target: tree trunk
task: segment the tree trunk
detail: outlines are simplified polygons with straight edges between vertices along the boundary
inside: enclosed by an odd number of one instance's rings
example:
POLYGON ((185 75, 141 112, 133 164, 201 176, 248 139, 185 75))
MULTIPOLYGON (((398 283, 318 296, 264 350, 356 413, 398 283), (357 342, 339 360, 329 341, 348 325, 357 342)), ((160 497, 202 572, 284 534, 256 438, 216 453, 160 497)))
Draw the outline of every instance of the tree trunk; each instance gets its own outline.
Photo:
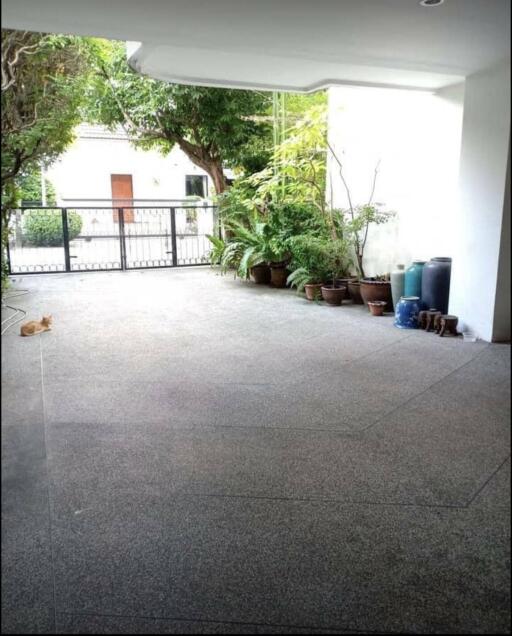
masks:
POLYGON ((208 173, 212 179, 215 188, 216 194, 222 194, 226 190, 227 186, 226 180, 223 172, 222 165, 218 162, 213 162, 205 169, 208 173))

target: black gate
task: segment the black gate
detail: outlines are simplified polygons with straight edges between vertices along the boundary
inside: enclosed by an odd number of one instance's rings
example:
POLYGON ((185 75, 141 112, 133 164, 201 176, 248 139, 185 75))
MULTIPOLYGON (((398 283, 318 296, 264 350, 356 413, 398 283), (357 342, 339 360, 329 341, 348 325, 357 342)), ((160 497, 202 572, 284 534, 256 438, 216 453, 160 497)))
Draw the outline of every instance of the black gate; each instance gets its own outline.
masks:
POLYGON ((8 253, 10 274, 31 273, 116 270, 201 265, 208 264, 210 244, 206 235, 215 233, 216 223, 216 206, 197 205, 193 206, 154 207, 50 208, 21 208, 12 211, 10 223, 10 235, 8 253))

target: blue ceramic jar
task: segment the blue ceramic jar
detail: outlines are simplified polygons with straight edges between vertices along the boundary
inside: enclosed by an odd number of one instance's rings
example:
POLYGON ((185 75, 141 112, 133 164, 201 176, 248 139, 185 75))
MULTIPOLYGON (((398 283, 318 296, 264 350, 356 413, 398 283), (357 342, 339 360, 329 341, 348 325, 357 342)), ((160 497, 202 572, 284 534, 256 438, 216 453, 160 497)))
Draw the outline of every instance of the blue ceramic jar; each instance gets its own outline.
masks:
POLYGON ((404 288, 403 295, 407 297, 410 296, 417 296, 421 298, 422 284, 422 274, 425 263, 425 261, 415 260, 409 268, 405 271, 404 288))
POLYGON ((395 311, 395 318, 394 325, 399 328, 404 329, 414 329, 418 328, 418 316, 420 309, 420 298, 417 296, 402 296, 396 306, 395 311))
POLYGON ((444 314, 448 314, 448 307, 452 259, 448 257, 434 257, 423 268, 421 292, 421 299, 422 307, 426 309, 434 308, 440 311, 444 314))

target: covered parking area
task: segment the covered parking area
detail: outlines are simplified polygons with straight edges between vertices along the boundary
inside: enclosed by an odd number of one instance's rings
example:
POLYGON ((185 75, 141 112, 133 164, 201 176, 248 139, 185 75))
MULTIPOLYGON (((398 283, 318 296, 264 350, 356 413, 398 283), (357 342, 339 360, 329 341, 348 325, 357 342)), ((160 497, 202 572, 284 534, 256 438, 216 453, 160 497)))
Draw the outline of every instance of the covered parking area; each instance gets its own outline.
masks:
POLYGON ((509 253, 509 111, 507 107, 507 2, 452 0, 428 9, 415 2, 217 2, 87 3, 4 1, 4 27, 85 34, 143 42, 131 48, 134 67, 164 79, 212 85, 297 90, 340 84, 435 91, 463 81, 465 88, 461 146, 459 232, 455 238, 451 307, 481 338, 475 343, 392 327, 392 317, 373 318, 363 306, 326 307, 297 298, 293 292, 257 286, 202 268, 19 277, 16 283, 30 292, 17 300, 30 314, 54 313, 54 331, 24 340, 11 330, 2 337, 2 632, 11 633, 507 633, 510 628, 510 347, 496 342, 510 338, 509 253))

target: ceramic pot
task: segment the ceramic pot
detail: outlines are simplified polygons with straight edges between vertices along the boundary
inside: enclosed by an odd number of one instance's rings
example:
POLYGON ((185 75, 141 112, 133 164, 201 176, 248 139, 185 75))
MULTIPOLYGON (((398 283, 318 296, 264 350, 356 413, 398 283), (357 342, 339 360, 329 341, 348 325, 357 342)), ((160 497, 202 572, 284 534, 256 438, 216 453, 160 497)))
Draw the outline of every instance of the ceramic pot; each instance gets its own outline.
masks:
POLYGON ((361 294, 360 289, 360 284, 358 281, 348 282, 348 291, 351 299, 354 304, 364 304, 361 294))
POLYGON ((330 305, 337 306, 341 305, 341 304, 346 292, 346 287, 342 286, 335 286, 331 285, 323 285, 321 288, 322 296, 326 303, 330 305))
POLYGON ((322 293, 321 289, 323 284, 319 284, 306 284, 304 287, 306 298, 308 301, 321 300, 322 298, 322 293))
POLYGON ((422 273, 425 263, 425 261, 415 260, 409 268, 405 271, 403 296, 419 296, 421 300, 422 273))
POLYGON ((451 272, 451 265, 452 259, 448 257, 434 257, 423 268, 421 296, 422 307, 426 309, 431 308, 435 308, 443 314, 448 314, 449 295, 451 272))
POLYGON ((391 289, 393 304, 395 309, 401 297, 404 296, 405 272, 405 265, 401 264, 398 264, 395 271, 391 272, 391 289))
POLYGON ((276 266, 271 264, 270 267, 271 274, 271 278, 270 283, 272 287, 282 288, 286 287, 286 284, 288 273, 286 266, 280 265, 276 266))
POLYGON ((347 288, 347 292, 349 283, 353 282, 357 282, 357 277, 348 277, 346 278, 339 278, 335 279, 335 284, 339 286, 343 286, 347 288))
POLYGON ((269 267, 266 263, 262 263, 255 266, 250 269, 250 274, 253 281, 257 284, 269 284, 271 280, 271 271, 269 267))
POLYGON ((402 296, 396 305, 395 310, 395 317, 394 326, 403 329, 417 329, 419 326, 418 318, 421 307, 420 306, 420 298, 417 296, 402 296))
POLYGON ((393 306, 391 292, 391 283, 388 281, 381 281, 365 278, 366 279, 361 279, 360 284, 361 295, 364 302, 366 304, 371 301, 386 301, 386 306, 385 311, 393 312, 393 306))
POLYGON ((372 315, 377 316, 382 316, 384 312, 386 305, 386 301, 370 301, 367 303, 370 311, 372 315))

